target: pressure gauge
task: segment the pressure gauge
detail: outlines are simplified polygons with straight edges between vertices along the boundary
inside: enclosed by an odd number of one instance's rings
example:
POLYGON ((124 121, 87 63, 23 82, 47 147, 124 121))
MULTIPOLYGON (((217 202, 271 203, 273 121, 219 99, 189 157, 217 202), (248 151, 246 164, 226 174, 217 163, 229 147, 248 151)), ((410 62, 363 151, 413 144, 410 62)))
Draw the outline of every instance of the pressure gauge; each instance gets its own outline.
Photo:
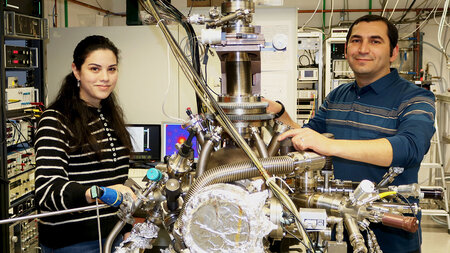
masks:
POLYGON ((287 46, 288 40, 288 39, 287 35, 283 34, 277 34, 273 37, 272 41, 273 47, 277 50, 285 50, 287 46))

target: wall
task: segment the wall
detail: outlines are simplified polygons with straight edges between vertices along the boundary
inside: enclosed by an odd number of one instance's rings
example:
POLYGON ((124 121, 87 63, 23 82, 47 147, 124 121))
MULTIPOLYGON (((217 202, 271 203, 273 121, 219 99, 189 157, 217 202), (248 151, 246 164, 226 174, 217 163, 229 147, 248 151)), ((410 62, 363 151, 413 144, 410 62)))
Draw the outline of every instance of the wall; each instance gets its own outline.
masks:
MULTIPOLYGON (((163 115, 161 107, 166 98, 165 107, 168 115, 179 117, 179 103, 185 103, 183 99, 189 99, 193 94, 180 97, 178 85, 178 70, 166 44, 158 28, 154 26, 112 26, 99 28, 94 27, 58 28, 50 28, 50 38, 47 45, 47 91, 49 103, 55 98, 63 79, 71 70, 72 52, 78 42, 89 34, 101 34, 111 39, 120 50, 119 73, 118 85, 115 91, 124 110, 128 123, 147 123, 158 124, 164 121, 174 121, 163 115), (167 96, 164 95, 170 83, 170 88, 167 96)), ((177 27, 173 27, 172 32, 177 35, 177 27)))
MULTIPOLYGON (((68 27, 93 26, 115 26, 126 25, 125 17, 113 15, 107 15, 106 13, 91 9, 72 2, 68 1, 68 27)), ((44 0, 44 17, 48 18, 50 27, 55 27, 53 24, 53 19, 55 11, 56 10, 57 16, 55 19, 57 27, 65 27, 65 17, 64 0, 44 0), (54 7, 56 1, 56 9, 54 7)), ((81 2, 97 7, 108 10, 114 13, 125 14, 126 8, 126 0, 81 0, 81 2)))

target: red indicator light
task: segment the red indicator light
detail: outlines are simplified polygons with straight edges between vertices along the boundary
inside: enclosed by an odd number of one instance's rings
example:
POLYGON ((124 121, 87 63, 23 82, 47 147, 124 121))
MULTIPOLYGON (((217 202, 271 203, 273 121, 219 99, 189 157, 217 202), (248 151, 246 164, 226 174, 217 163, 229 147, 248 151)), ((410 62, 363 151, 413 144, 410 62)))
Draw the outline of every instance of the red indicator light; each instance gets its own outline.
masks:
POLYGON ((17 50, 13 50, 13 54, 18 54, 20 52, 17 50))
POLYGON ((15 64, 18 64, 19 62, 19 60, 13 60, 14 65, 15 64))

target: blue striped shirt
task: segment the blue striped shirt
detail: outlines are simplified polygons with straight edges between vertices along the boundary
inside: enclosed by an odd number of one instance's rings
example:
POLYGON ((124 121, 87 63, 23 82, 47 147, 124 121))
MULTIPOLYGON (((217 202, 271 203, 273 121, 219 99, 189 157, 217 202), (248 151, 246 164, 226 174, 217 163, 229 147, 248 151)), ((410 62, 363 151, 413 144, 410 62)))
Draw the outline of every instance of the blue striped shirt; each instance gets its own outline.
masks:
MULTIPOLYGON (((391 143, 393 150, 393 160, 391 166, 405 167, 405 171, 392 182, 397 185, 402 184, 417 183, 418 169, 423 158, 430 146, 430 140, 434 133, 435 98, 433 93, 417 86, 400 77, 396 69, 391 69, 391 73, 360 89, 355 82, 341 85, 330 93, 314 117, 306 126, 322 133, 333 133, 336 139, 365 140, 385 138, 391 143)), ((366 179, 378 183, 386 172, 388 168, 339 158, 333 158, 335 177, 339 179, 358 181, 366 179)))
MULTIPOLYGON (((391 73, 360 89, 355 82, 344 84, 333 90, 328 96, 313 118, 305 126, 322 133, 333 133, 336 139, 365 140, 385 138, 391 143, 393 150, 393 159, 391 166, 403 167, 405 171, 394 179, 393 185, 417 183, 420 164, 430 145, 430 140, 435 131, 434 125, 435 109, 435 98, 433 93, 417 86, 399 76, 396 69, 391 69, 391 73)), ((335 178, 345 180, 359 181, 366 179, 378 183, 389 168, 333 157, 333 162, 335 178)), ((379 228, 374 229, 383 252, 409 252, 419 248, 417 233, 412 234, 404 231, 372 224, 379 228)))

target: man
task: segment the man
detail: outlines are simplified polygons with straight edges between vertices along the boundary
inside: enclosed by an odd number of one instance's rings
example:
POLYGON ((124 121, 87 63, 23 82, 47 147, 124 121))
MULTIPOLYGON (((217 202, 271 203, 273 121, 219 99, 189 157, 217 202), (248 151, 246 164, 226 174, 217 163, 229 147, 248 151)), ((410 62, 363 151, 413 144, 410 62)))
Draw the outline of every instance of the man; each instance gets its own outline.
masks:
MULTIPOLYGON (((321 154, 333 157, 334 172, 337 179, 359 181, 365 179, 378 183, 391 166, 403 167, 405 171, 394 180, 394 185, 417 183, 420 164, 430 145, 430 140, 434 133, 435 99, 432 92, 422 89, 400 77, 396 69, 391 69, 390 65, 398 55, 398 32, 394 25, 384 18, 373 15, 367 15, 356 20, 349 29, 346 42, 346 57, 355 75, 355 82, 341 85, 330 93, 314 117, 304 128, 297 128, 286 132, 280 136, 279 141, 291 136, 294 147, 299 150, 309 149, 321 154), (335 139, 328 139, 320 134, 326 132, 334 134, 335 139)), ((374 231, 383 252, 420 252, 420 232, 411 233, 373 223, 371 227, 374 231)), ((271 102, 268 111, 279 112, 283 105, 271 102)), ((285 112, 279 119, 292 126, 296 125, 285 112)))

